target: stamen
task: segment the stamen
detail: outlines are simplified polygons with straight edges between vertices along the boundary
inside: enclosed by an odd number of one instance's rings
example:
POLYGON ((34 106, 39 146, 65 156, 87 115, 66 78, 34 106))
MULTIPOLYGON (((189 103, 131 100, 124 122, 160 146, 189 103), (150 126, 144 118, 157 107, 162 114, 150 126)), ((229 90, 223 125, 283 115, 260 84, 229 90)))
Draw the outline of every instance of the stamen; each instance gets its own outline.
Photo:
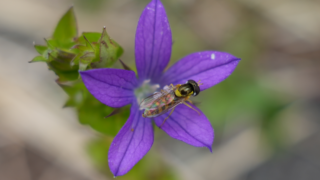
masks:
POLYGON ((143 81, 142 85, 139 87, 135 89, 135 93, 137 100, 138 104, 140 104, 144 98, 145 98, 155 92, 160 88, 160 85, 158 84, 150 84, 150 79, 143 81))

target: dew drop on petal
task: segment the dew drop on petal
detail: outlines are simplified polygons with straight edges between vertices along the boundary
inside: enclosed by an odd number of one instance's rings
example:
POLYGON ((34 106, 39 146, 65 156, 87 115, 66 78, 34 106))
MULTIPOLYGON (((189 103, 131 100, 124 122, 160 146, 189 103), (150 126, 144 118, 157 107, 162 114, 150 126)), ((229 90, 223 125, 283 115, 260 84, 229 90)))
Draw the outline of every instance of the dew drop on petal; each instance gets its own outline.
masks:
POLYGON ((211 59, 214 60, 215 58, 215 54, 213 52, 211 55, 211 59))

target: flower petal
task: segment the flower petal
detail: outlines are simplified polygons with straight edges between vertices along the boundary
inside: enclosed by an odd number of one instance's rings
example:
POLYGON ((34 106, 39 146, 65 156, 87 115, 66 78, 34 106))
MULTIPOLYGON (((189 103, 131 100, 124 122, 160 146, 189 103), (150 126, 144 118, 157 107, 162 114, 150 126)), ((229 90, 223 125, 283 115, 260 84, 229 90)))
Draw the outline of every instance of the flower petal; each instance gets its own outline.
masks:
POLYGON ((139 78, 144 79, 152 79, 159 76, 167 65, 170 59, 172 46, 172 36, 170 27, 165 10, 160 0, 152 0, 146 7, 143 12, 139 20, 136 33, 135 42, 135 50, 136 64, 139 76, 139 78))
POLYGON ((212 146, 214 135, 213 129, 209 121, 205 115, 196 107, 193 105, 191 106, 202 114, 200 115, 195 111, 183 104, 177 106, 171 116, 167 119, 163 125, 162 124, 164 120, 169 114, 169 112, 161 116, 154 118, 157 126, 165 131, 169 135, 174 138, 182 141, 191 145, 199 147, 207 147, 211 152, 212 150, 211 146, 212 146))
POLYGON ((114 176, 118 176, 126 174, 130 170, 150 149, 153 143, 154 137, 152 123, 151 119, 142 117, 142 112, 144 111, 139 111, 138 104, 134 103, 131 108, 131 112, 130 116, 125 125, 124 125, 111 144, 108 155, 108 160, 109 166, 114 176))
POLYGON ((109 106, 114 107, 121 107, 128 104, 133 102, 135 99, 134 93, 134 89, 138 83, 134 72, 126 70, 118 69, 114 69, 105 68, 101 69, 96 69, 85 71, 80 72, 82 79, 85 85, 91 94, 97 99, 103 103, 109 106))
POLYGON ((211 87, 217 84, 227 78, 234 70, 240 60, 240 59, 230 54, 222 52, 212 51, 205 51, 191 54, 185 57, 176 63, 169 69, 165 73, 162 78, 161 82, 163 86, 169 84, 182 84, 191 79, 197 82, 197 81, 201 80, 202 85, 200 87, 201 91, 211 87))

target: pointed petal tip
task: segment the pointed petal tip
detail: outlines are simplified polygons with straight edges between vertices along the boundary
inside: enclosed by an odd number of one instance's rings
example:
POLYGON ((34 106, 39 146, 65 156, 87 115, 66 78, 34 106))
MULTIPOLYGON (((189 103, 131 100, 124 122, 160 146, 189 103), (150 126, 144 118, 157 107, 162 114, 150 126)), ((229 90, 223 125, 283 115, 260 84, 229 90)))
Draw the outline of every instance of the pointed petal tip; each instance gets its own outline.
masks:
POLYGON ((140 115, 141 111, 138 111, 138 106, 135 102, 131 107, 130 114, 129 118, 125 124, 118 133, 111 144, 108 154, 108 161, 109 167, 112 173, 115 177, 124 175, 131 170, 136 163, 140 161, 151 148, 153 143, 154 137, 152 121, 144 120, 140 115))
POLYGON ((197 81, 200 80, 203 84, 201 87, 201 91, 209 88, 219 83, 227 78, 235 69, 241 59, 231 54, 225 52, 213 51, 204 51, 193 53, 183 58, 168 69, 164 74, 161 80, 163 84, 179 84, 184 83, 187 79, 192 79, 197 81))
POLYGON ((139 19, 135 39, 135 47, 136 65, 138 73, 140 78, 151 79, 159 77, 169 62, 171 54, 172 46, 172 35, 170 26, 166 12, 164 7, 160 0, 151 0, 144 9, 139 19))
MULTIPOLYGON (((166 122, 162 125, 164 118, 168 116, 168 113, 158 117, 154 118, 157 126, 164 131, 171 137, 196 147, 207 147, 212 153, 212 148, 211 148, 213 141, 213 129, 208 119, 203 114, 199 116, 198 112, 195 111, 184 105, 178 105, 172 114, 166 122)), ((193 105, 190 106, 200 112, 202 111, 193 105)))

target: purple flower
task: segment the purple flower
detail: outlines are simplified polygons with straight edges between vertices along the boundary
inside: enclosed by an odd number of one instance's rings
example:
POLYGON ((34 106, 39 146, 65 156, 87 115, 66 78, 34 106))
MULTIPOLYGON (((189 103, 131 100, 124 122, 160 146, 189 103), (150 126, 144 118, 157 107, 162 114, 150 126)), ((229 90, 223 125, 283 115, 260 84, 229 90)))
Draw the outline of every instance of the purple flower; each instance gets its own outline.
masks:
POLYGON ((142 117, 143 110, 139 110, 139 102, 148 95, 157 90, 161 89, 166 85, 184 84, 189 79, 203 83, 200 87, 202 91, 220 82, 229 76, 233 71, 240 60, 232 55, 227 53, 214 51, 204 51, 191 54, 183 58, 165 72, 163 72, 170 59, 172 46, 172 38, 171 31, 165 10, 160 0, 152 0, 144 10, 138 23, 135 40, 135 51, 136 63, 139 79, 133 71, 107 68, 90 70, 81 72, 82 79, 90 93, 100 101, 105 104, 112 107, 120 107, 131 104, 131 108, 130 117, 114 139, 110 147, 108 159, 110 168, 115 177, 126 174, 150 149, 153 143, 154 136, 152 122, 153 119, 156 125, 172 137, 194 146, 201 147, 207 147, 211 151, 214 135, 212 126, 204 114, 197 107, 191 105, 202 114, 201 115, 185 105, 178 105, 167 121, 161 126, 164 119, 168 116, 169 112, 163 115, 151 119, 142 117))

